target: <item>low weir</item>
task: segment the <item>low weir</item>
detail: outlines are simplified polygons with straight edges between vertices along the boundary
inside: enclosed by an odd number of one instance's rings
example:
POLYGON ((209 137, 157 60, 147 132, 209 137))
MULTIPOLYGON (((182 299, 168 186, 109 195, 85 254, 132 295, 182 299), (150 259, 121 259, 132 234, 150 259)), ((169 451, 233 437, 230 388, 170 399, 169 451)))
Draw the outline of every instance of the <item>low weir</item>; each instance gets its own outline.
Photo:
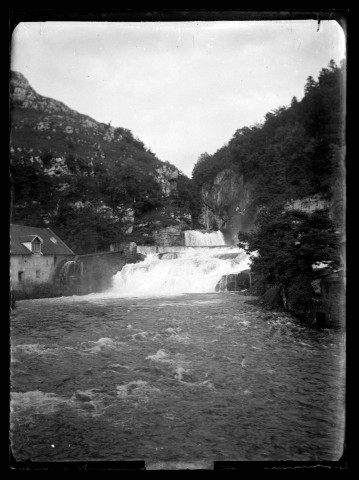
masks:
POLYGON ((137 253, 145 254, 145 259, 141 262, 125 265, 113 278, 112 288, 103 294, 106 296, 113 297, 175 295, 189 293, 208 293, 215 292, 217 283, 225 275, 236 274, 249 268, 249 258, 245 251, 233 245, 226 245, 223 235, 220 231, 216 232, 203 232, 191 230, 184 232, 186 246, 137 246, 137 253))

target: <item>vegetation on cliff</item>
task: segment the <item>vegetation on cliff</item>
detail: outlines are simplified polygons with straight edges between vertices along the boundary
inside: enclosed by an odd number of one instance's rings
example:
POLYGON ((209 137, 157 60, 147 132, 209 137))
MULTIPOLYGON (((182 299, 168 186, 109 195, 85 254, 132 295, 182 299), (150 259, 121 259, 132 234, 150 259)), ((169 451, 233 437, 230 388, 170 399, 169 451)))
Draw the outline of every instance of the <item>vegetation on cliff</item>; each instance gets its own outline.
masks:
POLYGON ((229 169, 243 176, 244 182, 252 185, 248 209, 255 219, 252 231, 248 234, 239 233, 240 245, 245 246, 249 252, 257 251, 257 255, 253 257, 252 271, 263 275, 269 284, 282 286, 288 299, 290 310, 303 311, 309 308, 312 294, 310 282, 313 278, 312 263, 328 261, 334 266, 339 266, 339 238, 344 229, 345 183, 345 83, 346 66, 343 60, 339 67, 332 60, 327 67, 322 69, 316 82, 311 76, 306 81, 303 100, 299 101, 294 97, 289 106, 280 108, 266 114, 264 123, 238 129, 228 143, 212 155, 202 154, 193 170, 193 179, 200 188, 206 184, 212 185, 219 172, 229 169), (332 207, 330 212, 326 210, 309 212, 285 209, 291 199, 303 199, 316 195, 328 200, 332 207))
MULTIPOLYGON (((153 223, 158 228, 163 218, 155 218, 158 210, 169 204, 185 213, 193 211, 195 216, 196 203, 191 192, 192 181, 179 172, 173 165, 159 160, 130 130, 98 122, 69 108, 60 102, 37 94, 21 74, 12 71, 10 84, 11 104, 11 139, 10 162, 11 188, 11 217, 13 222, 41 227, 46 226, 55 230, 77 254, 108 250, 111 244, 131 241, 133 234, 140 243, 144 238, 132 233, 135 222, 141 224, 143 216, 152 211, 153 223)), ((150 235, 150 225, 146 234, 150 235)))
POLYGON ((283 106, 266 114, 264 122, 237 130, 229 142, 212 155, 202 154, 193 169, 192 178, 200 188, 205 183, 211 183, 219 172, 228 168, 244 176, 245 181, 252 181, 255 186, 251 203, 252 208, 284 201, 319 193, 330 196, 343 161, 345 142, 345 116, 344 79, 346 70, 344 60, 339 68, 332 60, 328 67, 321 70, 317 82, 310 76, 305 86, 303 99, 299 102, 294 96, 289 106, 283 106))

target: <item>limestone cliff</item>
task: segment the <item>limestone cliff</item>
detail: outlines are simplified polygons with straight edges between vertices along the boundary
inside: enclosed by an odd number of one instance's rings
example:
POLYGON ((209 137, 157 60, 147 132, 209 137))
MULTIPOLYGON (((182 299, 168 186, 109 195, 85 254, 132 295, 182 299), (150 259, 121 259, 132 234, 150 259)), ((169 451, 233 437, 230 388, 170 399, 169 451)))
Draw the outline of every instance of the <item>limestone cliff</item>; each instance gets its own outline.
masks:
POLYGON ((179 175, 179 171, 173 166, 169 164, 164 164, 163 166, 156 168, 154 173, 152 174, 156 181, 160 184, 161 188, 163 194, 168 197, 172 194, 177 192, 177 179, 179 175))
POLYGON ((22 108, 27 108, 35 110, 41 110, 47 113, 56 113, 60 112, 67 113, 76 113, 64 104, 63 103, 53 99, 39 95, 30 85, 27 79, 19 72, 11 71, 10 91, 10 95, 13 105, 22 108))
POLYGON ((216 176, 212 184, 205 183, 201 190, 203 206, 200 222, 206 230, 214 230, 219 229, 223 232, 228 243, 237 243, 238 239, 237 235, 239 231, 246 231, 251 227, 253 218, 247 213, 247 208, 251 199, 251 184, 244 182, 243 176, 236 173, 230 169, 225 169, 216 176))

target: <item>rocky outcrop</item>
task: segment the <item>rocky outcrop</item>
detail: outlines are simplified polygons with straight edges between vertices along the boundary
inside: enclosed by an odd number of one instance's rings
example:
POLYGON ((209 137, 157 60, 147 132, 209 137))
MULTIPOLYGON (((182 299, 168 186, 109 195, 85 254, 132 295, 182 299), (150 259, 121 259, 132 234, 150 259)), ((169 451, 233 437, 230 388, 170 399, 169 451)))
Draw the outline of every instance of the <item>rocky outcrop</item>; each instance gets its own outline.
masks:
POLYGON ((164 164, 164 165, 156 169, 153 175, 156 181, 160 184, 162 192, 167 197, 176 192, 177 192, 177 180, 179 172, 176 168, 170 165, 164 164))
MULTIPOLYGON (((224 169, 215 178, 212 184, 204 184, 201 191, 203 207, 199 220, 200 224, 207 230, 215 230, 220 229, 224 235, 227 243, 237 243, 238 239, 238 232, 246 232, 252 229, 255 218, 255 214, 249 212, 249 208, 252 197, 251 193, 254 187, 250 182, 245 182, 243 176, 236 173, 230 169, 224 169)), ((311 213, 318 210, 328 209, 330 217, 334 220, 337 225, 340 225, 340 217, 344 218, 344 204, 342 190, 341 188, 341 195, 337 195, 338 199, 334 196, 331 200, 319 194, 309 196, 298 199, 293 199, 287 202, 284 207, 285 210, 299 210, 307 213, 311 213)))
MULTIPOLYGON (((33 129, 39 131, 46 131, 50 133, 62 132, 70 136, 66 139, 76 142, 77 138, 72 136, 81 134, 84 130, 93 135, 98 135, 104 142, 118 142, 122 140, 124 136, 122 130, 127 131, 124 129, 117 129, 108 124, 98 122, 90 117, 73 110, 60 101, 40 95, 31 87, 27 79, 19 72, 11 71, 10 95, 12 107, 15 108, 35 110, 49 115, 33 125, 33 129)), ((14 129, 22 128, 21 121, 20 124, 14 125, 14 129)), ((52 139, 50 134, 48 140, 52 139)))
POLYGON ((123 209, 122 207, 121 211, 122 215, 121 220, 124 225, 125 226, 121 229, 127 234, 131 234, 133 230, 134 226, 135 216, 135 212, 133 208, 127 208, 123 209))
POLYGON ((35 91, 30 85, 27 79, 19 72, 12 71, 11 74, 10 93, 13 104, 21 108, 27 108, 35 110, 41 110, 48 113, 56 113, 60 112, 67 113, 76 113, 60 101, 54 100, 50 98, 39 95, 35 91))
POLYGON ((296 199, 292 200, 285 205, 285 210, 298 210, 302 211, 306 213, 311 213, 317 210, 321 210, 326 209, 330 207, 330 203, 328 199, 323 198, 322 196, 317 194, 312 196, 305 197, 301 199, 296 199))
POLYGON ((292 200, 285 205, 285 210, 299 210, 309 214, 319 210, 328 210, 329 216, 339 230, 344 230, 345 220, 345 185, 342 184, 340 189, 336 189, 330 199, 326 198, 319 194, 309 196, 299 199, 292 200))
POLYGON ((223 275, 217 284, 215 288, 215 292, 226 291, 241 291, 247 289, 251 287, 251 274, 250 270, 246 270, 237 274, 233 274, 223 275))
POLYGON ((134 220, 132 236, 138 244, 147 245, 173 246, 184 245, 183 231, 191 228, 192 224, 192 220, 190 212, 185 207, 178 207, 173 199, 168 198, 165 205, 154 209, 134 220))
POLYGON ((204 184, 201 190, 203 206, 199 221, 208 230, 215 230, 219 229, 223 232, 228 243, 237 243, 238 239, 237 235, 239 231, 247 231, 251 226, 252 218, 248 215, 247 210, 251 197, 251 185, 244 182, 243 176, 236 174, 232 169, 225 169, 218 174, 215 178, 212 185, 204 184))

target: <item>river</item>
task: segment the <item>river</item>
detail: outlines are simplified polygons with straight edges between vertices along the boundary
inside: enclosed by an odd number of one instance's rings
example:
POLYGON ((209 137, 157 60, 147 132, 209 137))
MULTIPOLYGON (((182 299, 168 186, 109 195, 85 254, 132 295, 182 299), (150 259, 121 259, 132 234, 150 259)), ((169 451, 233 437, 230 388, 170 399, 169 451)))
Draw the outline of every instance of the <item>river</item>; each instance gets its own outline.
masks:
POLYGON ((345 410, 345 333, 333 330, 314 330, 281 313, 271 313, 247 302, 251 298, 240 294, 200 292, 173 296, 151 296, 119 298, 101 295, 20 301, 11 316, 11 448, 16 460, 48 461, 145 460, 147 468, 158 469, 195 467, 210 468, 214 460, 261 461, 330 461, 339 459, 343 450, 345 410))

